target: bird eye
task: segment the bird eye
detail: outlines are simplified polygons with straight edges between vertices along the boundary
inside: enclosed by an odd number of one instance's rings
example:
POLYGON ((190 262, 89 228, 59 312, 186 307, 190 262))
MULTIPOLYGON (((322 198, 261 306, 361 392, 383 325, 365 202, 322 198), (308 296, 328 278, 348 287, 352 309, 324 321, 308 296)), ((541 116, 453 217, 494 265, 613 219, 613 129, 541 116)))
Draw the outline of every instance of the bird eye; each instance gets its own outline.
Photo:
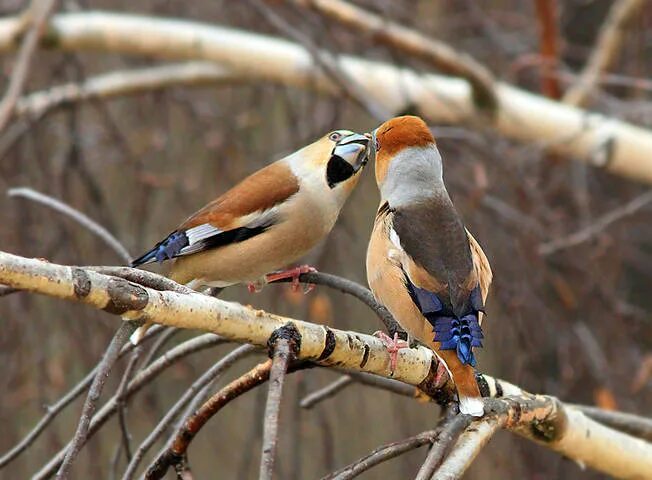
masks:
POLYGON ((332 132, 329 136, 328 138, 332 141, 336 142, 340 140, 342 138, 342 134, 341 134, 338 132, 332 132))

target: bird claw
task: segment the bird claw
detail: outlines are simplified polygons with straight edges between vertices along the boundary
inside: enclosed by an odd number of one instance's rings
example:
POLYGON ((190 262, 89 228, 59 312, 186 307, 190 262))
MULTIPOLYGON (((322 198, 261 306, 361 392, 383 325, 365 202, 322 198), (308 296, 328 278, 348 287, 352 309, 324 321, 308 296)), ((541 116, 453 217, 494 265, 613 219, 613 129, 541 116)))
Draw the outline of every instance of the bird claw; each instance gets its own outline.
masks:
POLYGON ((409 343, 403 340, 398 338, 398 333, 394 333, 393 338, 381 331, 376 331, 373 335, 379 338, 387 350, 390 356, 390 373, 393 375, 397 365, 398 360, 398 356, 399 350, 405 348, 409 348, 409 343))
MULTIPOLYGON (((314 267, 307 265, 302 265, 288 270, 284 270, 266 275, 265 278, 266 282, 269 283, 288 278, 292 279, 291 286, 293 292, 298 291, 301 285, 299 279, 302 274, 309 273, 314 273, 318 271, 314 267)), ((315 289, 315 284, 307 283, 303 293, 306 294, 315 289)))

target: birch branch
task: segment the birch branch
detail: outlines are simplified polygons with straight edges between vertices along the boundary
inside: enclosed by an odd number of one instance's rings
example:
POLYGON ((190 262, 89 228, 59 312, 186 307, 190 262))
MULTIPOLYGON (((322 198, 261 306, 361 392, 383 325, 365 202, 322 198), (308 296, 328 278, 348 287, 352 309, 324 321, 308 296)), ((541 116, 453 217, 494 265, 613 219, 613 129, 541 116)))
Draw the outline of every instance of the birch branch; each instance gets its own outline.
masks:
MULTIPOLYGON (((264 347, 274 332, 290 321, 301 340, 295 358, 354 371, 364 371, 390 378, 389 355, 380 341, 375 337, 354 332, 347 332, 267 313, 237 304, 195 293, 184 294, 170 291, 157 291, 124 280, 77 267, 69 267, 0 252, 0 282, 11 287, 87 304, 128 319, 144 319, 170 326, 197 329, 222 335, 225 339, 245 342, 264 347)), ((511 395, 503 399, 485 399, 487 418, 495 414, 503 416, 505 427, 579 462, 618 478, 645 478, 652 470, 652 444, 609 428, 590 419, 577 409, 565 406, 553 397, 528 395, 512 396, 521 389, 483 375, 478 378, 483 394, 511 395)), ((431 350, 420 347, 401 350, 393 378, 417 386, 432 396, 437 396, 432 387, 437 366, 431 350)), ((37 476, 42 479, 57 463, 56 459, 37 476)), ((131 385, 139 381, 140 373, 130 384, 127 395, 132 391, 131 385)), ((101 410, 117 408, 114 400, 111 407, 106 406, 101 410)), ((96 429, 95 417, 88 431, 96 429)), ((106 420, 99 412, 97 422, 106 420)))
POLYGON ((10 119, 18 99, 22 93, 32 59, 37 49, 43 28, 55 5, 55 0, 33 0, 27 12, 21 17, 19 21, 22 25, 18 25, 12 32, 17 37, 25 27, 29 27, 20 46, 18 57, 14 66, 7 90, 0 104, 0 131, 4 130, 10 119))
POLYGON ((342 24, 354 31, 368 35, 377 41, 401 53, 424 60, 436 68, 446 73, 464 78, 469 83, 473 90, 474 101, 478 106, 492 112, 498 107, 498 101, 494 86, 494 78, 490 71, 483 65, 466 53, 456 50, 447 44, 421 34, 416 31, 389 20, 342 0, 292 0, 293 3, 310 8, 329 18, 342 24))
POLYGON ((70 104, 95 99, 104 99, 160 90, 178 85, 191 86, 219 85, 246 82, 246 77, 238 74, 227 68, 208 62, 197 61, 121 71, 117 71, 90 77, 80 83, 70 83, 59 85, 21 97, 16 103, 15 116, 37 120, 51 110, 70 104))
MULTIPOLYGON (((205 60, 219 63, 252 80, 271 82, 308 89, 332 95, 341 91, 316 63, 310 52, 295 43, 259 34, 194 22, 96 11, 58 14, 52 17, 44 41, 51 47, 66 51, 90 51, 151 56, 159 58, 205 60)), ((498 81, 495 86, 499 107, 491 125, 499 133, 514 140, 537 144, 557 154, 569 156, 625 177, 652 184, 652 132, 622 121, 550 100, 498 81)), ((431 122, 468 125, 477 128, 477 113, 468 81, 432 74, 420 74, 409 69, 349 56, 342 55, 335 57, 340 69, 356 80, 369 97, 392 113, 400 112, 409 106, 416 106, 418 113, 431 122)), ((8 52, 15 48, 14 36, 21 20, 17 16, 0 19, 0 52, 8 52)))
POLYGON ((584 106, 591 94, 599 84, 601 76, 608 70, 618 56, 623 40, 625 28, 628 23, 646 2, 646 0, 619 0, 614 2, 601 29, 594 49, 577 82, 564 94, 563 101, 571 105, 584 106))

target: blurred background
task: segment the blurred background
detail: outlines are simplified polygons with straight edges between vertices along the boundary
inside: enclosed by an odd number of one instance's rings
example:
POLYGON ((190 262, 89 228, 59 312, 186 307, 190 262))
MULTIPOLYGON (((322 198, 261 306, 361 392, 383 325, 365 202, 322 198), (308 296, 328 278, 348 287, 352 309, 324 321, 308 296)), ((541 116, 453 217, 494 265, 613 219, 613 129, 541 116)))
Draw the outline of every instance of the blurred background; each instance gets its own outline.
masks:
MULTIPOLYGON (((478 355, 481 371, 516 384, 529 391, 555 395, 565 401, 652 415, 652 295, 652 207, 628 208, 628 203, 646 194, 647 187, 545 152, 539 145, 515 143, 486 129, 435 124, 449 191, 468 228, 480 242, 492 264, 495 278, 489 297, 485 347, 478 355), (578 241, 572 234, 588 230, 578 241)), ((0 136, 0 192, 25 185, 67 202, 108 228, 136 256, 161 239, 188 215, 250 173, 336 128, 369 131, 380 123, 351 99, 261 83, 169 89, 108 100, 75 103, 50 112, 10 141, 0 136)), ((545 80, 540 2, 511 0, 475 1, 377 0, 354 3, 442 41, 479 59, 499 79, 548 97, 568 89, 586 61, 613 2, 605 0, 553 0, 559 46, 557 62, 545 80)), ((118 325, 114 316, 62 301, 19 293, 0 299, 0 452, 8 450, 39 420, 46 406, 60 397, 96 364, 118 325)), ((347 464, 384 443, 414 435, 435 425, 439 408, 357 384, 308 411, 297 408, 300 398, 339 377, 336 372, 314 369, 289 376, 282 410, 278 478, 287 479, 317 478, 347 464)), ((76 223, 28 200, 0 196, 1 250, 64 264, 108 265, 121 264, 115 253, 76 223)), ((196 478, 256 478, 265 387, 248 393, 212 419, 190 448, 189 455, 196 478)), ((621 54, 588 102, 588 108, 643 126, 652 127, 652 4, 647 3, 627 25, 621 54)), ((245 287, 231 287, 222 296, 281 314, 368 333, 383 327, 373 313, 357 301, 321 286, 308 295, 291 293, 288 286, 273 285, 252 296, 245 287)), ((321 271, 338 274, 366 285, 364 258, 379 196, 370 167, 344 209, 331 237, 306 260, 321 271)), ((602 478, 551 452, 503 431, 484 449, 464 478, 602 478)), ((61 10, 96 8, 201 21, 284 37, 249 1, 62 1, 61 10)), ((233 346, 223 346, 187 357, 129 401, 127 416, 137 444, 198 375, 233 346)), ((313 13, 277 2, 269 7, 324 49, 380 60, 425 72, 432 68, 313 13)), ((154 60, 113 55, 40 51, 25 88, 29 92, 115 70, 155 65, 154 60)), ((29 451, 0 472, 0 478, 26 478, 71 438, 82 406, 80 399, 66 410, 29 451)), ((120 432, 115 418, 84 448, 74 469, 76 478, 109 478, 120 432)), ((413 478, 426 455, 423 448, 376 467, 360 478, 413 478)), ((219 382, 218 388, 260 360, 263 355, 240 362, 219 382)), ((0 14, 13 15, 27 7, 24 1, 2 0, 0 14)), ((2 57, 3 91, 12 71, 14 55, 2 57)), ((111 376, 105 392, 114 392, 126 361, 111 376)), ((168 347, 194 334, 185 331, 169 339, 168 347)))

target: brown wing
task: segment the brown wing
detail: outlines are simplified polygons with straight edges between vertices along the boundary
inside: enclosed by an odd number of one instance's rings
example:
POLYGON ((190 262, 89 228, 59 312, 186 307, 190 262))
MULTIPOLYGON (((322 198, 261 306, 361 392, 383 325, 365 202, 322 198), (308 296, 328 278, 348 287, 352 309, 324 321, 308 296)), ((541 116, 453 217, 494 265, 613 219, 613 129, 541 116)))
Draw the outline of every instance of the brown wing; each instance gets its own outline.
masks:
POLYGON ((470 309, 471 293, 478 283, 469 240, 467 233, 448 196, 427 200, 405 207, 394 209, 393 227, 400 240, 401 246, 405 252, 414 262, 415 266, 410 273, 412 280, 423 285, 417 285, 435 292, 448 307, 458 316, 463 316, 470 309), (430 283, 444 285, 444 291, 432 289, 428 284, 427 276, 433 277, 430 283))
POLYGON ((241 226, 246 222, 245 218, 252 213, 268 210, 298 192, 299 184, 297 179, 285 161, 278 161, 251 175, 191 216, 177 230, 185 230, 203 224, 210 224, 224 231, 241 226))

